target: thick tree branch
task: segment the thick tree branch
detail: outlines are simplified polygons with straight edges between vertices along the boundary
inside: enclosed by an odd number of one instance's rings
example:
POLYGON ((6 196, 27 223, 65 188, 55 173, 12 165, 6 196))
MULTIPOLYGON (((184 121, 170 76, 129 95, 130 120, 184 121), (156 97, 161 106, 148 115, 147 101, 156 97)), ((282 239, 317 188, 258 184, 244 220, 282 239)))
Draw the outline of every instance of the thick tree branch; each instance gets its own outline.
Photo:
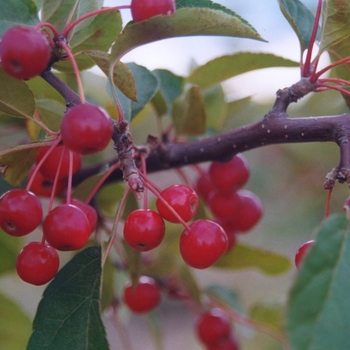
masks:
MULTIPOLYGON (((344 145, 344 138, 350 138, 350 114, 336 116, 296 118, 282 117, 273 117, 270 113, 261 120, 262 121, 240 127, 218 135, 197 141, 182 143, 175 143, 171 142, 159 144, 155 151, 147 158, 147 172, 154 172, 177 167, 209 161, 230 159, 235 154, 260 147, 276 144, 316 142, 335 142, 341 147, 346 148, 344 145)), ((86 177, 90 176, 100 170, 102 165, 100 164, 81 171, 75 175, 74 182, 79 183, 86 177)), ((119 170, 112 174, 109 180, 122 180, 122 175, 119 170)), ((344 167, 350 168, 347 160, 344 167)))

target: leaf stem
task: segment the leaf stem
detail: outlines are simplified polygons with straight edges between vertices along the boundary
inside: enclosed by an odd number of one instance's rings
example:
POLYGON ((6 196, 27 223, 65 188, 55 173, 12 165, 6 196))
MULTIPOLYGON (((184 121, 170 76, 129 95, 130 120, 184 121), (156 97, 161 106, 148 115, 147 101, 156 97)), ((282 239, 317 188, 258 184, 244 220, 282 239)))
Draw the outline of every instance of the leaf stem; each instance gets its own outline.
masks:
POLYGON ((71 30, 78 24, 85 20, 86 19, 99 14, 112 11, 118 11, 122 9, 130 9, 130 5, 120 5, 122 6, 108 7, 99 9, 88 13, 78 18, 74 21, 70 23, 67 23, 65 27, 62 32, 62 36, 66 38, 71 30))

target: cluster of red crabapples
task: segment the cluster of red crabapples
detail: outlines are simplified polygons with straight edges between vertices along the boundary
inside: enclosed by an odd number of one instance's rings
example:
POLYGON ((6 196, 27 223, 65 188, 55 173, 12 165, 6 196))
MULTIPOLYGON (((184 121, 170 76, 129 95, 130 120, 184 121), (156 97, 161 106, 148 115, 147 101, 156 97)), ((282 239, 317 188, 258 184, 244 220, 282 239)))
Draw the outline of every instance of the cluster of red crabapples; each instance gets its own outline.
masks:
POLYGON ((26 189, 13 189, 3 194, 0 198, 0 227, 8 234, 14 236, 23 236, 32 232, 42 224, 43 238, 41 242, 31 242, 25 246, 19 254, 16 265, 17 273, 24 281, 36 285, 44 284, 51 280, 58 271, 59 263, 59 257, 57 251, 68 251, 77 250, 85 246, 97 224, 97 214, 94 208, 82 201, 72 198, 68 193, 66 200, 52 208, 51 203, 47 215, 43 218, 43 210, 41 202, 38 196, 49 196, 53 199, 61 190, 71 186, 69 177, 81 168, 82 155, 99 152, 107 146, 111 138, 112 132, 112 122, 105 112, 97 106, 86 104, 81 104, 72 108, 64 115, 61 125, 61 142, 47 146, 40 147, 36 157, 36 165, 30 173, 26 189), (88 124, 82 121, 88 119, 88 124))
POLYGON ((221 225, 225 231, 228 238, 228 250, 233 248, 235 244, 237 235, 245 233, 253 228, 260 219, 263 213, 263 209, 260 199, 253 192, 241 189, 249 180, 250 172, 246 158, 241 154, 237 154, 230 160, 226 162, 212 162, 206 172, 202 172, 197 180, 196 187, 197 191, 210 210, 214 218, 213 220, 221 225))

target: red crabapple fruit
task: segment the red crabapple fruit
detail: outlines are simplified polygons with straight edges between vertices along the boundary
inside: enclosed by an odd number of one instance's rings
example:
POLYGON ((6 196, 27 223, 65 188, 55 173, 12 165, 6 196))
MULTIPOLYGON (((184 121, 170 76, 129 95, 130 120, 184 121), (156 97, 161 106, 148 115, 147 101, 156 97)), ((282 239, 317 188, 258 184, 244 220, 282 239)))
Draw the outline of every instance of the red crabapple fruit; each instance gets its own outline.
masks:
POLYGON ((165 226, 164 222, 162 218, 156 211, 150 210, 139 209, 135 210, 129 214, 125 221, 123 232, 126 243, 133 248, 139 251, 148 251, 155 248, 160 245, 164 237, 165 231, 165 226))
POLYGON ((43 231, 45 238, 50 245, 56 249, 62 251, 68 251, 77 250, 83 247, 87 242, 90 236, 91 230, 90 224, 84 212, 79 208, 71 204, 60 204, 49 212, 43 223, 43 231))
POLYGON ((111 139, 113 130, 112 121, 106 112, 101 107, 88 103, 76 105, 69 110, 63 117, 61 124, 61 134, 63 142, 67 147, 74 152, 84 155, 96 153, 106 148, 111 139))
POLYGON ((12 236, 22 236, 30 233, 40 225, 43 214, 42 206, 40 201, 33 193, 23 189, 13 189, 3 194, 0 198, 0 227, 7 233, 12 236))
POLYGON ((47 67, 51 58, 51 50, 47 39, 44 34, 34 28, 29 26, 20 25, 9 28, 3 35, 1 39, 0 52, 0 59, 2 68, 11 76, 18 79, 30 79, 42 73, 47 67))
MULTIPOLYGON (((184 185, 172 185, 163 190, 160 194, 163 199, 173 208, 182 219, 183 221, 187 222, 191 220, 197 212, 198 206, 198 197, 195 191, 191 187, 184 185)), ((175 216, 163 201, 159 197, 156 202, 157 209, 160 215, 166 220, 173 223, 180 223, 179 219, 175 216)))
MULTIPOLYGON (((53 149, 41 165, 39 170, 42 175, 47 179, 52 181, 56 178, 56 173, 59 172, 58 177, 59 179, 67 177, 69 173, 70 155, 69 156, 70 151, 61 144, 53 149), (61 168, 58 170, 59 163, 61 168), (61 156, 62 160, 60 164, 61 156)), ((73 165, 72 174, 76 173, 81 167, 82 162, 82 158, 80 154, 72 152, 73 161, 73 165)), ((48 151, 50 147, 45 146, 40 148, 37 154, 36 159, 36 164, 38 164, 48 151)))
POLYGON ((22 249, 17 258, 16 265, 17 273, 22 280, 33 285, 43 285, 50 281, 57 273, 59 266, 59 257, 56 250, 48 245, 38 242, 31 242, 22 249))
POLYGON ((217 189, 221 191, 237 190, 245 185, 249 178, 250 172, 248 164, 246 158, 241 154, 236 154, 230 161, 226 162, 218 162, 216 161, 212 163, 209 168, 209 174, 212 182, 217 189))
POLYGON ((200 269, 204 269, 209 267, 214 263, 226 252, 228 245, 228 239, 226 234, 220 225, 212 221, 203 219, 199 219, 191 223, 182 233, 180 237, 180 252, 183 259, 189 266, 200 269))
POLYGON ((175 0, 131 0, 131 11, 132 17, 134 22, 138 22, 149 19, 154 16, 159 15, 164 15, 168 16, 174 13, 176 8, 175 0))
POLYGON ((195 322, 195 327, 196 333, 201 342, 209 346, 215 344, 221 343, 227 340, 231 333, 231 325, 230 320, 226 312, 219 308, 214 308, 210 310, 205 312, 198 316, 195 322))
POLYGON ((160 289, 154 279, 146 276, 140 276, 137 286, 133 286, 131 282, 127 282, 124 287, 123 298, 125 303, 132 312, 136 313, 146 313, 154 309, 160 303, 161 297, 160 289))

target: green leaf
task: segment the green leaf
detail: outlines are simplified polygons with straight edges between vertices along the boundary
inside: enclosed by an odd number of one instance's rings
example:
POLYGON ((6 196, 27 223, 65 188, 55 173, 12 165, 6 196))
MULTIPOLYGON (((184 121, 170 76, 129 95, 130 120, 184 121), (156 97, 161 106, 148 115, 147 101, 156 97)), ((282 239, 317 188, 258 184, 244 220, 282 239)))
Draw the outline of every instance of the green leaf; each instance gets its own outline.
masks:
POLYGON ((203 96, 206 114, 206 127, 210 129, 218 131, 221 129, 227 115, 228 110, 228 106, 226 100, 225 94, 221 85, 222 84, 218 84, 213 86, 210 88, 203 91, 203 96))
POLYGON ((200 135, 205 133, 206 129, 206 114, 204 102, 202 94, 200 88, 197 86, 191 86, 183 95, 174 102, 173 107, 173 112, 172 116, 174 123, 175 128, 178 135, 182 134, 191 135, 200 135))
MULTIPOLYGON (((298 0, 278 0, 282 12, 285 17, 295 32, 299 40, 301 51, 302 54, 307 48, 309 44, 314 24, 315 18, 313 14, 303 3, 298 0)), ((319 27, 317 38, 318 40, 320 37, 320 29, 319 27)))
POLYGON ((271 326, 277 329, 281 329, 283 322, 283 313, 284 311, 281 305, 277 304, 258 303, 254 304, 250 310, 249 315, 250 318, 261 323, 271 326))
MULTIPOLYGON (((118 183, 110 183, 112 184, 107 184, 102 187, 99 191, 97 195, 97 203, 99 208, 104 214, 109 216, 114 217, 119 203, 125 190, 125 188, 122 184, 118 183)), ((83 193, 87 191, 84 188, 83 193)))
POLYGON ((175 99, 181 95, 183 88, 184 82, 184 78, 174 74, 170 71, 161 69, 158 69, 151 72, 157 77, 160 84, 159 90, 152 100, 152 104, 153 104, 159 116, 166 115, 171 115, 172 111, 172 105, 175 99))
POLYGON ((38 10, 34 0, 0 0, 0 37, 9 28, 13 26, 21 24, 30 25, 34 25, 39 22, 38 15, 37 16, 38 10))
POLYGON ((21 80, 13 78, 7 74, 0 68, 0 111, 12 116, 32 119, 34 113, 35 107, 35 103, 33 95, 26 84, 21 80))
POLYGON ((184 264, 183 263, 179 269, 179 275, 181 282, 181 283, 185 288, 187 292, 188 292, 192 299, 200 303, 201 295, 201 291, 191 271, 188 266, 188 265, 184 264))
POLYGON ((41 350, 47 349, 56 350, 105 350, 109 349, 105 331, 101 318, 99 301, 100 297, 101 271, 101 247, 92 247, 84 250, 78 254, 60 270, 54 279, 47 287, 39 304, 33 325, 34 331, 30 339, 27 350, 41 350))
POLYGON ((236 54, 223 56, 216 58, 197 68, 186 78, 186 81, 199 85, 202 89, 207 88, 233 77, 253 70, 265 68, 278 67, 299 67, 299 63, 294 61, 270 54, 246 52, 242 52, 236 54))
POLYGON ((29 338, 31 333, 31 321, 28 316, 16 303, 0 293, 0 340, 1 348, 5 350, 14 350, 25 349, 29 338))
POLYGON ((13 237, 7 234, 2 230, 0 230, 0 274, 1 274, 15 270, 17 257, 21 249, 22 245, 22 240, 17 237, 13 237))
POLYGON ((291 266, 290 260, 279 254, 258 248, 255 248, 238 242, 232 250, 222 256, 213 266, 218 268, 229 269, 256 268, 262 272, 269 275, 276 275, 281 274, 289 270, 291 266))
POLYGON ((66 108, 63 104, 51 99, 41 99, 36 101, 36 107, 39 115, 42 122, 46 126, 52 131, 59 131, 60 129, 62 118, 66 109, 66 108))
MULTIPOLYGON (((123 94, 133 101, 137 102, 135 81, 133 76, 129 68, 122 62, 118 61, 114 68, 113 75, 113 82, 123 94)), ((95 63, 103 72, 108 78, 110 61, 110 55, 106 52, 95 50, 88 50, 83 52, 86 55, 95 62, 95 63)))
MULTIPOLYGON (((108 12, 102 13, 94 17, 91 23, 80 30, 75 31, 73 36, 69 44, 72 51, 75 55, 75 59, 80 70, 91 68, 94 64, 94 62, 83 54, 81 54, 88 50, 108 51, 116 37, 122 28, 122 23, 121 16, 119 11, 112 11, 108 12)), ((68 61, 62 61, 54 65, 54 68, 63 71, 73 72, 72 64, 68 61)))
MULTIPOLYGON (((85 14, 101 8, 103 4, 103 0, 92 0, 88 1, 70 0, 42 0, 41 17, 42 22, 48 22, 54 25, 59 32, 61 32, 65 26, 68 19, 71 13, 74 12, 72 19, 73 20, 85 14)), ((87 26, 91 23, 92 19, 91 18, 79 24, 78 28, 81 29, 87 26)))
POLYGON ((22 182, 35 162, 37 152, 37 148, 29 148, 30 144, 27 145, 28 148, 22 147, 23 149, 21 151, 21 146, 18 146, 12 149, 18 149, 18 151, 6 154, 0 158, 0 166, 6 168, 2 170, 2 174, 5 180, 9 183, 14 186, 20 186, 22 182))
POLYGON ((350 283, 350 236, 349 223, 343 215, 331 216, 331 217, 323 223, 318 232, 316 241, 305 258, 290 294, 287 316, 287 328, 293 349, 304 350, 327 350, 325 349, 349 350, 349 335, 347 331, 350 327, 350 301, 349 297, 350 283))
POLYGON ((167 38, 200 35, 216 35, 240 37, 262 40, 258 33, 249 25, 238 16, 224 12, 225 11, 194 7, 192 8, 181 8, 175 12, 175 14, 169 17, 160 16, 156 16, 146 21, 136 23, 132 22, 128 24, 117 38, 112 48, 111 59, 112 63, 117 61, 127 52, 141 45, 167 38))
POLYGON ((329 0, 324 2, 323 17, 323 28, 320 49, 321 52, 329 49, 334 45, 339 43, 344 40, 348 41, 350 29, 350 2, 346 0, 329 0))
POLYGON ((124 118, 130 122, 143 108, 155 95, 159 88, 159 81, 149 70, 142 66, 138 65, 134 63, 128 63, 127 66, 130 70, 135 80, 136 86, 137 97, 137 102, 132 101, 123 94, 117 88, 117 92, 124 114, 124 118))

